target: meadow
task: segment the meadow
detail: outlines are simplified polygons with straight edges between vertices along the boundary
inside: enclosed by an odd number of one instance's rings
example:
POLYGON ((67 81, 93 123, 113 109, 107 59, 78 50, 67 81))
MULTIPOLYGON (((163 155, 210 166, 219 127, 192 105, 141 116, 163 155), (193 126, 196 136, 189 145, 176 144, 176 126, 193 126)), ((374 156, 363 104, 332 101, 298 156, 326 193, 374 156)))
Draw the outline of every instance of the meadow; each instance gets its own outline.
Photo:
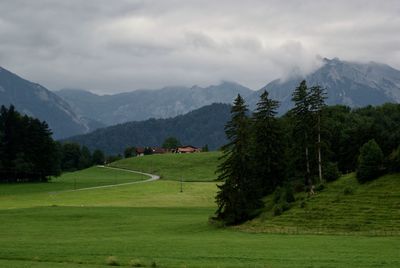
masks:
POLYGON ((203 152, 205 153, 189 154, 160 154, 150 155, 143 157, 139 157, 129 158, 110 164, 111 166, 133 170, 137 170, 149 173, 160 175, 161 179, 170 180, 197 181, 213 181, 218 178, 215 172, 219 163, 218 159, 222 156, 222 152, 203 152))
MULTIPOLYGON (((0 267, 106 267, 110 265, 160 267, 400 267, 400 236, 379 236, 323 234, 284 234, 270 233, 267 229, 278 224, 278 218, 291 216, 291 220, 281 218, 289 226, 302 217, 295 209, 270 220, 275 221, 269 226, 267 209, 261 220, 243 225, 243 228, 219 228, 208 223, 208 219, 215 210, 214 196, 217 190, 216 182, 184 182, 181 189, 181 182, 165 179, 174 174, 173 166, 169 166, 162 179, 157 181, 81 191, 71 191, 71 180, 82 180, 79 185, 85 187, 107 181, 111 184, 115 184, 115 177, 119 178, 118 183, 145 179, 141 175, 119 170, 96 168, 66 174, 47 184, 0 185, 0 267)), ((307 201, 310 209, 318 204, 318 198, 330 198, 339 192, 340 185, 333 185, 318 196, 307 201)), ((127 168, 131 160, 137 169, 136 161, 151 161, 145 157, 134 158, 115 162, 114 166, 127 168)), ((395 180, 391 178, 376 181, 386 186, 389 180, 391 184, 382 188, 396 192, 395 180)), ((206 180, 212 169, 201 166, 201 175, 192 180, 206 180)), ((338 183, 353 184, 352 178, 342 178, 338 183)), ((347 195, 343 198, 356 198, 358 192, 364 191, 357 188, 353 195, 347 195)), ((396 204, 397 196, 392 196, 392 205, 396 204)), ((143 163, 142 171, 149 171, 143 163)), ((194 167, 191 173, 198 174, 194 167)))

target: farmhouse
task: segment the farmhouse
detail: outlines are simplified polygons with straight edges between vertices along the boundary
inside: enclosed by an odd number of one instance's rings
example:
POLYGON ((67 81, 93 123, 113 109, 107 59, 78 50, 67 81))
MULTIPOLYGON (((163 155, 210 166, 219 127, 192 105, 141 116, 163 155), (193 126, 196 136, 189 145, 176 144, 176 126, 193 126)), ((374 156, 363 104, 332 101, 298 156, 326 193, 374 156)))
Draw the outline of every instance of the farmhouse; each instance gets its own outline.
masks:
POLYGON ((154 147, 152 148, 153 154, 163 154, 168 152, 166 149, 158 147, 154 147))
POLYGON ((185 145, 187 146, 183 146, 176 148, 176 153, 190 153, 201 152, 201 149, 190 145, 185 145))
POLYGON ((141 147, 136 147, 136 155, 139 156, 143 156, 145 151, 145 148, 141 147))

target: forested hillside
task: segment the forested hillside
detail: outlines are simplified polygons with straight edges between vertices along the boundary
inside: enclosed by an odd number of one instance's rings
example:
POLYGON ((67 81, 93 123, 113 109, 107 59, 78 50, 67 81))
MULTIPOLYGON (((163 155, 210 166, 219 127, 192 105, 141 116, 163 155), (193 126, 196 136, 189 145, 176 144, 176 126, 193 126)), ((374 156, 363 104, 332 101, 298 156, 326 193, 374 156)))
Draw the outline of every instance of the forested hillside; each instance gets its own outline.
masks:
POLYGON ((72 137, 66 140, 76 142, 87 147, 92 150, 96 149, 100 149, 108 154, 122 154, 125 149, 129 146, 143 147, 146 146, 161 146, 165 139, 172 136, 177 138, 181 143, 201 147, 207 144, 211 150, 217 149, 227 141, 224 132, 224 126, 228 119, 230 106, 227 104, 213 104, 174 118, 164 119, 151 119, 139 122, 131 122, 117 125, 102 129, 99 129, 89 134, 72 137))
POLYGON ((256 216, 264 206, 262 198, 274 192, 275 208, 278 214, 288 209, 295 200, 293 193, 306 191, 310 197, 324 187, 325 183, 338 179, 341 173, 355 172, 359 183, 367 183, 386 173, 400 172, 400 104, 388 104, 375 107, 369 106, 355 110, 345 106, 325 106, 326 93, 321 86, 315 85, 308 87, 304 79, 294 91, 291 100, 294 104, 293 108, 282 117, 276 117, 279 102, 268 97, 268 92, 264 91, 259 100, 255 111, 251 115, 243 98, 239 95, 235 100, 231 110, 231 117, 224 128, 229 142, 222 146, 223 160, 218 169, 218 179, 224 183, 218 186, 219 190, 216 197, 218 207, 214 219, 225 224, 239 224, 256 216))

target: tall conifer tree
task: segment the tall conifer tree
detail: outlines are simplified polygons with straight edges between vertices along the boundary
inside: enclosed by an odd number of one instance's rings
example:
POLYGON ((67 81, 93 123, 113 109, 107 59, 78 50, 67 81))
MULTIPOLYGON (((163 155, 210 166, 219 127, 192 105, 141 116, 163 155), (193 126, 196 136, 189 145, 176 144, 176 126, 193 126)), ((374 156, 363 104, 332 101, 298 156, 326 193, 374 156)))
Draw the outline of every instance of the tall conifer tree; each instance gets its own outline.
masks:
POLYGON ((312 132, 312 115, 311 111, 309 93, 307 85, 304 79, 300 84, 295 90, 292 95, 292 100, 295 105, 291 112, 294 118, 294 134, 297 140, 300 144, 304 153, 305 163, 304 162, 305 170, 305 182, 306 186, 310 187, 312 186, 312 182, 310 164, 310 144, 312 132))
POLYGON ((250 154, 250 138, 249 119, 247 116, 247 108, 242 97, 238 95, 231 110, 231 120, 225 125, 225 134, 230 142, 222 147, 223 152, 222 161, 217 171, 219 174, 218 179, 224 182, 222 185, 218 186, 219 190, 216 197, 218 208, 216 212, 216 218, 223 221, 229 225, 242 222, 252 217, 256 209, 260 207, 262 203, 256 191, 259 191, 258 186, 252 175, 250 163, 251 159, 250 154))
POLYGON ((318 171, 319 183, 323 183, 322 172, 322 166, 321 143, 321 124, 322 110, 325 105, 326 94, 324 90, 321 86, 315 86, 310 88, 310 109, 314 116, 315 125, 316 131, 317 141, 316 143, 318 159, 318 171))
POLYGON ((273 192, 278 185, 281 184, 284 178, 285 163, 284 150, 283 135, 281 127, 276 117, 277 112, 276 111, 279 106, 279 102, 268 98, 268 92, 264 91, 260 97, 256 110, 253 115, 253 133, 254 138, 252 152, 253 161, 252 162, 254 167, 253 169, 255 177, 259 179, 262 190, 262 194, 267 194, 273 192))

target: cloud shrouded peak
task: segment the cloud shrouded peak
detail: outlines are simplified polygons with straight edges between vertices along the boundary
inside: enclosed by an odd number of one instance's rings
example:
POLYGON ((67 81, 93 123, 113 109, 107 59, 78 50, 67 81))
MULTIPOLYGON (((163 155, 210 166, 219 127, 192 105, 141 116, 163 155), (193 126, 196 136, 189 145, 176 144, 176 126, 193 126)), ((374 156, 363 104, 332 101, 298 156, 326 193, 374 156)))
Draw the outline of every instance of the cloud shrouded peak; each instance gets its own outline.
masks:
POLYGON ((5 0, 0 3, 0 65, 29 79, 43 84, 52 89, 65 87, 86 88, 100 93, 125 91, 140 88, 157 88, 169 85, 207 85, 226 80, 235 81, 256 89, 273 79, 298 74, 305 74, 318 68, 323 62, 322 57, 338 57, 346 60, 383 62, 400 69, 400 1, 252 1, 248 2, 230 1, 95 1, 5 0))

